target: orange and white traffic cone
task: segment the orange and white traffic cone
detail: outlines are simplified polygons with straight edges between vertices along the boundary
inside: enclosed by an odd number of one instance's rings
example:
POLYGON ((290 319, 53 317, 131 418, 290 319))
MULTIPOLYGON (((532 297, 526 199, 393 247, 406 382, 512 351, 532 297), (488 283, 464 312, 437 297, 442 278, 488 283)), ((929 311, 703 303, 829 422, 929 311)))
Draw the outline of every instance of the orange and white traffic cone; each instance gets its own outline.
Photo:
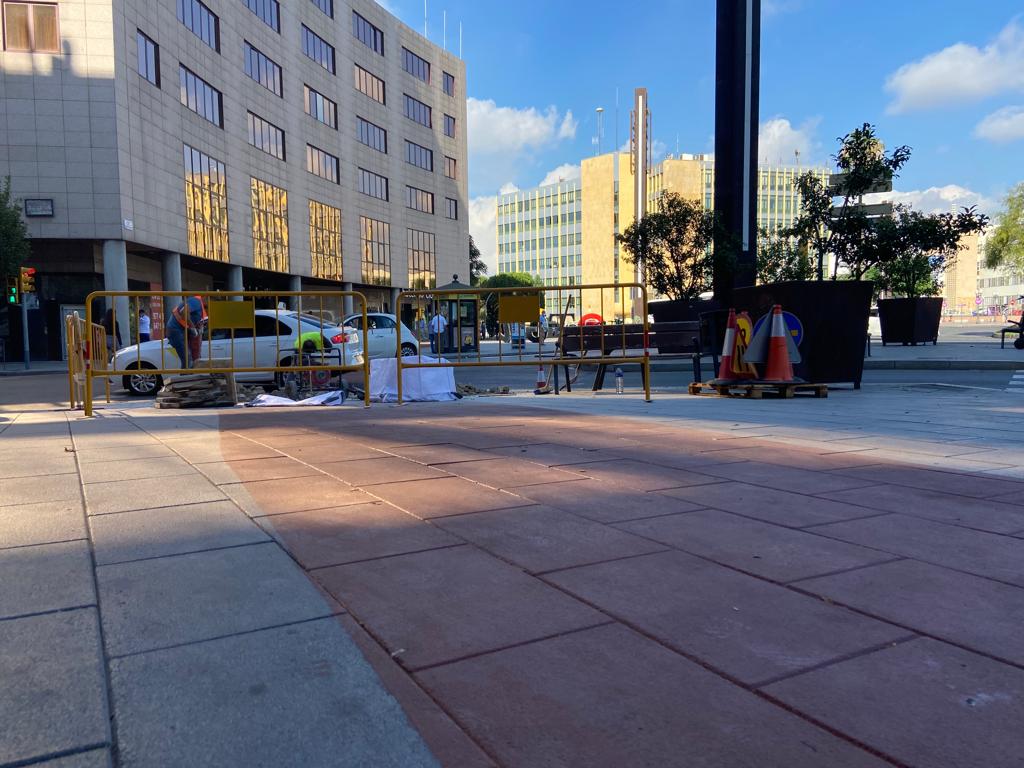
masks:
POLYGON ((535 395, 550 394, 551 390, 547 386, 546 376, 543 365, 538 365, 536 384, 536 388, 534 392, 535 395))
POLYGON ((730 309, 729 312, 722 353, 720 361, 718 376, 715 380, 716 383, 721 383, 740 380, 741 378, 733 369, 733 356, 735 348, 736 336, 736 314, 734 309, 730 309))
POLYGON ((763 380, 770 382, 791 382, 795 380, 794 370, 789 355, 787 339, 789 332, 782 314, 781 305, 775 305, 773 309, 767 359, 763 380))

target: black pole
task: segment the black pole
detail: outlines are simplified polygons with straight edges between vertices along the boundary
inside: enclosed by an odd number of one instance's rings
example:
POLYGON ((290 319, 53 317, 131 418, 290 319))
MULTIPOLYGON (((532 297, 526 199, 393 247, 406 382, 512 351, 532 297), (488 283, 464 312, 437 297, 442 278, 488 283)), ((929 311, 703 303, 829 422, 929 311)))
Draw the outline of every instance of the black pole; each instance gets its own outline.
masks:
POLYGON ((714 275, 714 295, 724 308, 730 303, 733 288, 754 285, 756 275, 757 229, 756 223, 758 168, 760 22, 760 0, 717 0, 716 39, 715 163, 714 207, 720 226, 715 237, 715 252, 720 255, 731 254, 733 259, 717 259, 714 275))

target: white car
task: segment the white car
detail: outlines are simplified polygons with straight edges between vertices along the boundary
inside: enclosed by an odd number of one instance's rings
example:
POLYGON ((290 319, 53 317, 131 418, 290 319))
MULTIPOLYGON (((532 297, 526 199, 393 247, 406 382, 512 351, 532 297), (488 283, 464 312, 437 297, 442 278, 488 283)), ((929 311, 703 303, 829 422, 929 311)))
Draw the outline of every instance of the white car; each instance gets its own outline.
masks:
MULTIPOLYGON (((394 315, 385 313, 371 312, 367 314, 367 337, 365 347, 370 358, 394 357, 396 352, 396 340, 395 333, 396 327, 401 327, 401 347, 403 356, 417 356, 421 344, 411 329, 398 322, 394 315)), ((345 325, 362 330, 362 314, 353 314, 345 319, 345 325)))
MULTIPOLYGON (((233 343, 231 330, 212 328, 209 342, 204 334, 200 358, 222 358, 233 359, 235 367, 269 367, 289 364, 294 354, 298 326, 302 333, 314 332, 322 333, 324 349, 332 363, 340 359, 342 365, 361 365, 363 361, 363 348, 357 328, 322 325, 318 318, 304 315, 300 318, 294 311, 255 310, 254 329, 235 329, 233 343)), ((119 349, 111 362, 113 370, 141 370, 180 367, 180 360, 165 338, 119 349)), ((162 387, 162 377, 157 374, 133 373, 122 377, 124 388, 134 395, 152 395, 162 387)), ((235 373, 237 381, 273 383, 276 375, 271 372, 235 373)))

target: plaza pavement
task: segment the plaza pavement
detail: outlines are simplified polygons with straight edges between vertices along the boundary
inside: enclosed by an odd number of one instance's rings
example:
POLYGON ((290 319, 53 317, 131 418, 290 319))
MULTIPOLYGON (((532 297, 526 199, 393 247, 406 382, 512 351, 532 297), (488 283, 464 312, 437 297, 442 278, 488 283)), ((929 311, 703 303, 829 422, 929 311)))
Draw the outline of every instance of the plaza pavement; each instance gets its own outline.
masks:
POLYGON ((46 403, 0 408, 0 766, 423 766, 779 766, 1024 766, 1024 394, 940 387, 868 387, 819 400, 743 401, 663 395, 648 405, 634 395, 609 394, 465 400, 455 403, 302 410, 158 411, 141 404, 113 404, 88 421, 46 403))

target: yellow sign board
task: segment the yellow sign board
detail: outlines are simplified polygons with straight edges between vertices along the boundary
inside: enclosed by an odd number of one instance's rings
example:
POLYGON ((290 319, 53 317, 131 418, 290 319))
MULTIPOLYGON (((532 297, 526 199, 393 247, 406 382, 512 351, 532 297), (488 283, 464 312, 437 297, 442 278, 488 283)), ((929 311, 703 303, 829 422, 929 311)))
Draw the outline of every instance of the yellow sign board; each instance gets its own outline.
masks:
POLYGON ((540 307, 540 298, 538 292, 522 295, 500 294, 498 298, 498 323, 517 323, 538 322, 540 307))
POLYGON ((211 328, 220 329, 253 329, 255 324, 254 314, 255 304, 253 300, 234 301, 228 300, 218 300, 209 302, 209 324, 211 328))

